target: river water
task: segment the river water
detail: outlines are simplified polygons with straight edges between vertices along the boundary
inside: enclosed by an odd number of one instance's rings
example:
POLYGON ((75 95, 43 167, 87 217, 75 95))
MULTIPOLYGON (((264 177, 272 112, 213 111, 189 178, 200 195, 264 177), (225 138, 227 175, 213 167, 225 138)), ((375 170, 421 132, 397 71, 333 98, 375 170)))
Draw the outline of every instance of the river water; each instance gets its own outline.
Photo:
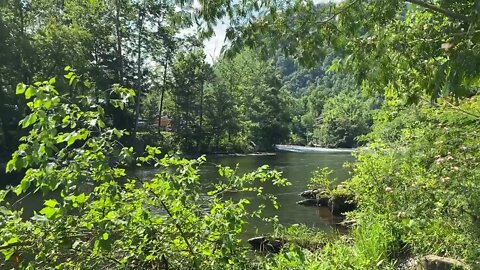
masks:
MULTIPOLYGON (((339 182, 347 179, 349 172, 343 167, 343 163, 355 161, 350 151, 342 150, 333 151, 328 149, 289 147, 283 147, 280 152, 265 154, 237 155, 217 155, 207 156, 207 163, 200 168, 201 180, 207 185, 219 178, 216 163, 234 168, 238 164, 238 174, 254 171, 261 165, 269 165, 271 169, 282 171, 284 176, 293 184, 285 187, 276 187, 270 184, 264 184, 264 193, 270 193, 276 195, 280 206, 278 210, 271 206, 264 209, 264 216, 278 216, 280 223, 284 225, 303 224, 327 231, 332 229, 331 225, 340 221, 339 217, 332 216, 327 208, 301 206, 295 203, 303 199, 298 194, 306 189, 313 172, 318 168, 327 167, 333 170, 332 176, 339 182)), ((29 216, 42 208, 44 198, 39 193, 32 196, 28 196, 16 203, 14 208, 24 208, 24 215, 29 216)), ((272 228, 271 224, 265 224, 258 220, 250 220, 247 232, 252 235, 271 232, 272 228)), ((240 192, 229 195, 234 199, 246 198, 251 202, 250 209, 253 209, 266 202, 253 195, 240 192)), ((147 181, 157 172, 152 168, 134 171, 135 175, 147 181)), ((19 198, 10 198, 12 203, 19 198)), ((48 197, 59 197, 52 194, 48 197)))
MULTIPOLYGON (((306 189, 313 172, 319 168, 328 167, 333 170, 332 177, 336 178, 339 183, 349 176, 348 170, 343 167, 343 163, 355 161, 350 151, 342 150, 337 151, 317 149, 303 149, 297 147, 291 150, 268 154, 236 155, 219 155, 207 156, 207 164, 201 167, 200 172, 203 181, 207 184, 218 179, 216 163, 234 168, 238 164, 238 174, 254 171, 260 166, 267 164, 272 169, 283 171, 283 177, 287 178, 292 185, 284 187, 276 187, 270 184, 264 184, 264 193, 270 193, 277 196, 280 207, 277 211, 272 207, 265 207, 264 216, 278 216, 280 223, 284 225, 303 224, 327 231, 331 230, 334 223, 341 221, 340 217, 332 216, 327 207, 309 207, 298 205, 297 202, 303 199, 298 194, 306 189)), ((264 224, 259 220, 251 220, 247 232, 252 235, 271 232, 272 228, 269 224, 264 224)), ((235 199, 246 197, 251 203, 249 209, 253 209, 266 202, 251 194, 246 195, 242 192, 230 194, 235 199)), ((136 176, 147 179, 156 172, 150 169, 137 172, 136 176)))

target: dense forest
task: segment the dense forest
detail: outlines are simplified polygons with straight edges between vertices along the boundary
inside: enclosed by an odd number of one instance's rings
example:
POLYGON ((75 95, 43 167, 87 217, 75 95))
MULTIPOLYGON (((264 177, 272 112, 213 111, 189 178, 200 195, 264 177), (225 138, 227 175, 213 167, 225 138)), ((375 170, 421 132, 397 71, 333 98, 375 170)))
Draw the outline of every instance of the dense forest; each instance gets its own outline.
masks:
POLYGON ((113 85, 136 89, 135 108, 120 112, 107 107, 107 113, 113 125, 130 133, 129 143, 142 150, 146 144, 192 153, 221 152, 246 152, 272 150, 276 143, 289 143, 335 147, 354 147, 360 143, 354 139, 359 135, 367 133, 371 124, 371 101, 360 97, 360 91, 351 78, 328 70, 335 56, 334 51, 312 68, 303 68, 291 58, 282 57, 280 52, 271 56, 260 55, 258 51, 245 47, 235 57, 224 57, 211 64, 206 62, 201 40, 196 36, 181 33, 193 27, 191 11, 177 12, 174 3, 167 4, 146 1, 142 4, 126 1, 115 1, 113 5, 100 1, 85 3, 45 1, 23 2, 6 2, 2 7, 2 54, 1 74, 2 81, 1 128, 0 145, 7 158, 16 147, 23 133, 16 123, 28 113, 24 102, 16 97, 15 88, 19 82, 27 84, 55 77, 60 93, 74 95, 87 94, 108 104, 113 85), (345 95, 336 99, 351 99, 355 105, 337 109, 334 97, 340 94, 345 95), (69 89, 69 83, 78 76, 89 82, 90 86, 80 88, 76 85, 69 89), (326 103, 326 116, 321 117, 326 103), (69 65, 69 72, 63 71, 69 65))
POLYGON ((329 3, 321 1, 275 1, 37 0, 0 0, 0 187, 0 269, 446 269, 434 267, 480 268, 480 6, 479 0, 375 0, 369 1, 347 0, 329 3), (206 188, 199 173, 207 158, 188 159, 186 154, 274 152, 276 143, 339 148, 357 148, 349 179, 337 187, 326 169, 320 170, 311 179, 312 191, 329 196, 331 202, 344 197, 357 207, 345 215, 354 224, 347 234, 331 237, 311 227, 279 225, 276 217, 263 216, 262 209, 268 205, 278 209, 277 197, 265 192, 262 185, 285 186, 290 184, 280 173, 265 166, 240 176, 234 168, 218 166, 218 181, 206 188), (283 247, 272 254, 251 254, 242 240, 250 219, 260 219, 272 225, 273 237, 283 247), (208 62, 202 43, 213 35, 215 24, 227 21, 226 44, 219 58, 208 62), (16 205, 33 194, 42 196, 43 208, 28 216, 16 205), (147 182, 130 175, 134 167, 154 167, 159 171, 147 182), (252 210, 248 196, 262 197, 266 204, 252 210), (237 201, 227 195, 232 190, 246 195, 237 201))

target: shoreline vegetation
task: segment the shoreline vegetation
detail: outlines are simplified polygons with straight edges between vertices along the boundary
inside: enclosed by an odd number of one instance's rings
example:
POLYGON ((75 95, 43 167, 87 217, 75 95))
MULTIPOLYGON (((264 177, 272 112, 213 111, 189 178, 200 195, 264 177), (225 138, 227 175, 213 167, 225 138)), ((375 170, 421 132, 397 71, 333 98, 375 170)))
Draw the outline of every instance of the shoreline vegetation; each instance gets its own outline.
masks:
POLYGON ((4 171, 19 175, 19 183, 0 189, 0 269, 102 269, 303 270, 308 269, 401 270, 480 269, 480 13, 478 0, 345 1, 325 3, 314 1, 215 1, 95 0, 89 1, 13 0, 0 2, 0 156, 9 158, 4 171), (320 168, 313 174, 305 204, 328 205, 332 211, 344 215, 352 227, 349 233, 334 237, 304 225, 281 226, 277 216, 265 214, 264 208, 279 208, 277 197, 262 187, 267 184, 279 189, 291 185, 280 172, 265 166, 241 175, 234 168, 217 166, 218 180, 206 190, 202 184, 200 170, 206 156, 186 158, 173 153, 246 152, 274 151, 274 144, 289 150, 351 151, 356 161, 347 165, 352 172, 350 178, 339 185, 328 168, 320 168), (43 198, 41 209, 27 219, 7 198, 59 194, 58 198, 43 198), (252 218, 270 225, 274 233, 251 239, 250 243, 263 252, 251 253, 241 240, 252 218), (204 41, 226 24, 225 45, 219 57, 208 59, 204 41), (137 179, 126 171, 133 164, 138 168, 154 165, 159 171, 148 180, 137 179), (232 190, 246 195, 235 200, 227 195, 232 190), (322 149, 282 145, 322 145, 322 149), (263 202, 252 207, 251 197, 263 202), (81 186, 92 183, 88 191, 81 186))

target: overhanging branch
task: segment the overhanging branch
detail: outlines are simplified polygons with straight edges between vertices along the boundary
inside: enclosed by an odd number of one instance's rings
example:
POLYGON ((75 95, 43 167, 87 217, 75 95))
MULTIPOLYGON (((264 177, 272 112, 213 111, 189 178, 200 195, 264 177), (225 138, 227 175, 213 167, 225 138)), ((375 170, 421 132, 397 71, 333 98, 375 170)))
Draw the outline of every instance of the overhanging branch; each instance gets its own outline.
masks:
POLYGON ((422 0, 405 0, 405 1, 425 8, 432 11, 445 15, 445 16, 453 19, 462 21, 466 22, 470 22, 470 18, 467 16, 450 10, 444 9, 435 5, 425 2, 422 0))

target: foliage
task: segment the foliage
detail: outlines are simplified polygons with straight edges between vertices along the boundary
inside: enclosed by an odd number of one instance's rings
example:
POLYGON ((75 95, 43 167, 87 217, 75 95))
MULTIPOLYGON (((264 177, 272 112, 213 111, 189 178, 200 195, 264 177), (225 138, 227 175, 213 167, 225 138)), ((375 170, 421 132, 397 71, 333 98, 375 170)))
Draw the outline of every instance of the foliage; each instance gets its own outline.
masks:
MULTIPOLYGON (((0 143, 0 149, 9 155, 16 148, 18 139, 22 134, 15 124, 26 115, 25 103, 15 96, 15 88, 18 82, 30 84, 37 80, 49 77, 57 77, 57 90, 61 93, 68 91, 72 95, 80 94, 75 87, 68 87, 68 80, 63 80, 63 70, 65 66, 73 66, 77 72, 96 86, 89 88, 90 94, 100 100, 107 100, 111 98, 108 90, 115 84, 136 89, 139 94, 149 92, 153 85, 157 85, 163 76, 154 70, 168 62, 163 55, 175 55, 176 35, 181 29, 191 27, 191 15, 187 10, 193 3, 185 3, 181 12, 175 12, 176 1, 156 1, 150 0, 140 1, 120 0, 74 1, 66 0, 62 1, 44 0, 32 1, 17 0, 0 2, 0 97, 0 119, 4 141, 0 143), (148 25, 145 29, 138 27, 139 16, 148 25), (138 54, 149 61, 138 61, 138 54)), ((132 130, 134 126, 134 116, 107 105, 105 109, 117 128, 132 130)), ((139 101, 144 97, 137 94, 139 101)))
POLYGON ((273 236, 281 239, 285 239, 288 245, 294 245, 304 249, 307 249, 311 251, 321 250, 325 245, 332 237, 325 233, 324 231, 317 228, 311 228, 305 225, 301 224, 293 224, 293 225, 286 227, 279 225, 275 228, 274 234, 273 236))
MULTIPOLYGON (((362 219, 360 226, 354 228, 352 232, 352 236, 344 236, 333 239, 323 239, 320 243, 323 248, 310 250, 307 248, 301 248, 297 245, 293 244, 289 244, 281 253, 274 257, 262 261, 262 269, 360 269, 393 269, 394 265, 389 259, 392 254, 390 249, 394 244, 395 238, 393 232, 381 216, 377 216, 369 215, 368 218, 362 219)), ((311 235, 310 229, 295 226, 286 232, 287 237, 291 234, 303 237, 307 235, 311 235)))
MULTIPOLYGON (((398 111, 396 115, 377 122, 370 138, 371 142, 366 149, 357 155, 358 162, 355 166, 354 176, 350 184, 356 193, 356 197, 361 208, 383 215, 401 231, 401 240, 405 243, 417 254, 426 254, 431 253, 475 260, 479 257, 478 243, 479 239, 478 209, 480 201, 478 196, 479 162, 478 150, 480 138, 478 133, 480 104, 477 95, 456 105, 451 104, 447 99, 443 100, 436 106, 425 104, 419 108, 408 108, 398 111), (391 125, 385 124, 396 120, 404 118, 403 125, 396 125, 396 136, 390 140, 384 139, 385 129, 391 130, 391 125)), ((389 115, 392 108, 386 104, 383 109, 384 115, 389 115)))
POLYGON ((337 183, 336 179, 332 179, 331 180, 330 175, 333 171, 326 167, 324 167, 313 172, 312 176, 309 183, 308 187, 313 190, 314 189, 325 191, 329 194, 331 194, 332 190, 335 188, 334 185, 336 181, 337 183))
POLYGON ((371 99, 362 98, 359 93, 351 92, 343 92, 338 95, 327 100, 323 109, 319 122, 319 127, 315 130, 314 137, 320 145, 328 147, 354 147, 360 145, 356 137, 368 133, 372 122, 372 107, 373 103, 371 99))
POLYGON ((203 130, 204 106, 203 108, 204 96, 204 85, 208 79, 210 71, 210 66, 204 62, 205 56, 203 52, 198 49, 192 52, 181 53, 174 63, 172 73, 175 80, 171 95, 173 100, 174 108, 171 113, 172 117, 172 125, 182 150, 191 152, 195 149, 202 149, 201 140, 204 135, 203 130))
POLYGON ((476 0, 457 1, 441 0, 432 3, 418 0, 402 1, 363 1, 351 0, 335 3, 315 5, 314 1, 273 2, 269 1, 246 1, 241 5, 229 5, 230 1, 226 0, 204 5, 220 8, 234 19, 226 37, 233 41, 232 53, 247 46, 258 48, 263 52, 273 54, 279 50, 311 68, 326 55, 326 47, 334 48, 349 57, 337 61, 342 67, 335 65, 334 69, 340 68, 350 71, 367 89, 384 93, 390 89, 406 96, 410 102, 415 102, 423 94, 428 94, 433 99, 451 94, 457 97, 469 96, 478 91, 479 72, 477 68, 479 59, 479 19, 478 4, 476 0))
MULTIPOLYGON (((71 97, 59 95, 53 79, 28 86, 21 84, 17 87, 17 93, 24 96, 31 111, 21 122, 22 127, 28 129, 28 134, 22 138, 22 143, 7 166, 8 170, 28 169, 19 185, 0 192, 2 203, 0 217, 0 248, 4 261, 1 267, 16 267, 24 269, 60 268, 65 269, 193 269, 233 269, 244 268, 249 261, 246 251, 240 243, 239 236, 245 229, 247 217, 260 217, 261 207, 251 214, 244 208, 249 202, 246 198, 236 201, 220 196, 225 189, 235 188, 245 192, 272 199, 276 207, 275 197, 263 193, 263 189, 257 187, 256 182, 272 181, 276 186, 288 184, 278 171, 268 171, 266 165, 253 172, 238 177, 233 169, 219 167, 220 181, 212 187, 206 196, 197 170, 205 160, 204 156, 194 160, 189 160, 170 155, 159 156, 162 152, 157 148, 147 146, 146 155, 137 159, 137 164, 153 164, 159 171, 150 181, 139 181, 128 175, 124 167, 134 159, 133 148, 123 147, 118 141, 125 132, 108 126, 103 108, 95 104, 94 99, 84 96, 71 97), (22 217, 22 211, 11 210, 5 196, 12 192, 20 196, 28 196, 32 193, 59 194, 59 199, 45 199, 43 208, 32 217, 22 217)), ((114 88, 120 99, 111 100, 115 107, 124 108, 134 96, 132 89, 114 88)))
POLYGON ((215 65, 215 80, 207 95, 209 104, 217 106, 208 106, 207 114, 213 118, 208 120, 211 126, 213 138, 216 144, 220 141, 226 141, 226 145, 230 145, 234 148, 248 149, 248 145, 252 145, 254 150, 271 150, 274 144, 281 143, 288 139, 290 118, 287 108, 287 94, 280 90, 280 84, 277 72, 268 61, 264 61, 257 56, 255 51, 245 50, 232 59, 223 59, 215 65), (235 147, 240 143, 242 147, 235 147))

